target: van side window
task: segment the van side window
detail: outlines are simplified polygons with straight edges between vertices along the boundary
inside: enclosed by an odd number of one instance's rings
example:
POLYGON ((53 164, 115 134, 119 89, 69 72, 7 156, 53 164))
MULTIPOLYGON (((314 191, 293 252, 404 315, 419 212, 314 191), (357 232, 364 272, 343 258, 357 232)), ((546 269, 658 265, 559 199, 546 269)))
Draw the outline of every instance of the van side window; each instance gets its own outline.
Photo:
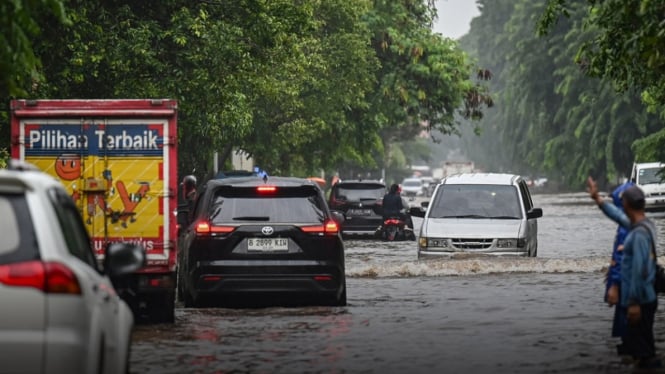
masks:
POLYGON ((526 212, 529 212, 533 207, 533 205, 529 191, 525 181, 521 180, 519 183, 520 194, 525 208, 526 212))

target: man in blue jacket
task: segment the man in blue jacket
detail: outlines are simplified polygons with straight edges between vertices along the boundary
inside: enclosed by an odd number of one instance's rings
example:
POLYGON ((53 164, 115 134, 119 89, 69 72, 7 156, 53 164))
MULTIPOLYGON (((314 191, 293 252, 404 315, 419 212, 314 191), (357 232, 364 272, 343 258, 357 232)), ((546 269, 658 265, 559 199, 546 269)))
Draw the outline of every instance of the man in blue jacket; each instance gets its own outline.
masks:
POLYGON ((653 327, 654 319, 657 306, 657 299, 654 287, 656 268, 656 261, 652 247, 656 242, 656 228, 653 222, 646 217, 644 209, 645 197, 641 189, 636 186, 631 186, 624 190, 621 196, 624 212, 612 204, 606 203, 598 193, 598 189, 594 180, 590 176, 587 181, 588 190, 592 199, 596 202, 606 216, 630 230, 625 239, 621 269, 621 280, 619 300, 619 304, 626 309, 627 322, 623 347, 624 353, 629 354, 635 359, 639 368, 654 368, 661 367, 661 361, 656 357, 653 327))
MULTIPOLYGON (((618 225, 614 242, 611 260, 607 273, 605 301, 611 306, 615 306, 615 310, 612 327, 612 337, 621 337, 621 344, 617 346, 617 352, 620 356, 625 354, 624 338, 626 327, 626 309, 620 305, 619 300, 621 280, 621 266, 623 255, 624 242, 629 230, 628 228, 618 225)), ((623 202, 621 196, 626 189, 635 184, 629 181, 620 185, 612 191, 611 195, 614 205, 623 212, 623 202)))

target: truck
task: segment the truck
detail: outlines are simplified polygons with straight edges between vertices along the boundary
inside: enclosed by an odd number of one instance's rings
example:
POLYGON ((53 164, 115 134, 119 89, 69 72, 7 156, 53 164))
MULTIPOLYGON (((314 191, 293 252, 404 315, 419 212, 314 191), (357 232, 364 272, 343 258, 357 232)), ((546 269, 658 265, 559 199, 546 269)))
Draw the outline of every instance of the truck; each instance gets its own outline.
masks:
POLYGON ((454 174, 471 173, 475 170, 474 162, 470 161, 443 161, 442 164, 443 174, 443 178, 447 177, 454 174))
POLYGON ((121 284, 114 284, 119 294, 131 308, 136 318, 156 323, 172 323, 174 319, 177 255, 177 223, 178 189, 177 158, 177 101, 170 99, 71 100, 20 100, 10 101, 11 121, 11 157, 29 162, 61 181, 79 208, 101 267, 108 244, 116 242, 130 242, 142 245, 147 253, 145 266, 123 279, 121 284))
POLYGON ((650 212, 661 212, 665 211, 665 169, 665 164, 658 162, 635 162, 633 166, 630 180, 642 189, 645 195, 645 211, 650 212))

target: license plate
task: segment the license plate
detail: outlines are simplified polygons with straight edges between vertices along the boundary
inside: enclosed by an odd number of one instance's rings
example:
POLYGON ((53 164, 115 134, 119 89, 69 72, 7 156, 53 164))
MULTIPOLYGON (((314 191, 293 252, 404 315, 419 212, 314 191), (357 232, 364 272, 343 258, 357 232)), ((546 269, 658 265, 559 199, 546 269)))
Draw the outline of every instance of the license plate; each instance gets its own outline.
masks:
POLYGON ((282 238, 248 238, 248 251, 288 251, 288 239, 282 238))
POLYGON ((351 215, 371 215, 372 211, 371 209, 349 209, 348 214, 351 215))

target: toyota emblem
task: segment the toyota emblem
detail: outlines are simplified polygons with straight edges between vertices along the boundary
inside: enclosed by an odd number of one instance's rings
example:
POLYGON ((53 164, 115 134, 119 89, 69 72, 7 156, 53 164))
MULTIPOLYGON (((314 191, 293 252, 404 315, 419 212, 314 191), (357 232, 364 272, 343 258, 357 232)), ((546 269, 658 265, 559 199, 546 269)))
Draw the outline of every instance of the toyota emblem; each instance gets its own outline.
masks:
POLYGON ((266 226, 261 229, 261 231, 265 236, 273 234, 274 230, 273 227, 269 226, 266 226))

